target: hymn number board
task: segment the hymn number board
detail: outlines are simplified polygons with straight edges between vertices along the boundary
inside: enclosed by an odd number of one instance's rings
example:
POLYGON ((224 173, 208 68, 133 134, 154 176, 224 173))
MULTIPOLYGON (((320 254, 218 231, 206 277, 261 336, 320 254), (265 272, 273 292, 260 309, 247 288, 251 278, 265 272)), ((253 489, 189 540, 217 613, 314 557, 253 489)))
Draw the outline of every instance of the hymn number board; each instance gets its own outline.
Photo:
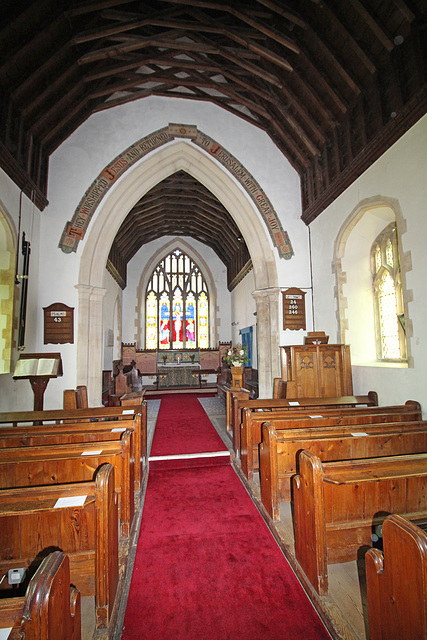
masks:
POLYGON ((306 292, 303 291, 297 288, 290 288, 282 292, 283 302, 283 329, 295 330, 306 329, 305 302, 305 298, 306 292))
POLYGON ((61 303, 55 303, 44 309, 44 344, 74 343, 74 323, 73 318, 75 309, 61 303))

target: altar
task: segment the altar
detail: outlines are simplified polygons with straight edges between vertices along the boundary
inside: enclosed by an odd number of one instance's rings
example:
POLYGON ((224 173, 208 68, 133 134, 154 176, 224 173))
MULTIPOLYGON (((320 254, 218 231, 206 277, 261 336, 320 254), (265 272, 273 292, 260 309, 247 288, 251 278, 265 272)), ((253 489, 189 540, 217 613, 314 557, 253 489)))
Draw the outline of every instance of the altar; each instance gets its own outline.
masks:
POLYGON ((172 364, 158 365, 158 388, 177 387, 200 387, 200 364, 196 363, 192 364, 172 364))
POLYGON ((158 388, 181 387, 200 387, 200 356, 198 350, 170 350, 162 352, 159 351, 157 357, 157 370, 158 388))

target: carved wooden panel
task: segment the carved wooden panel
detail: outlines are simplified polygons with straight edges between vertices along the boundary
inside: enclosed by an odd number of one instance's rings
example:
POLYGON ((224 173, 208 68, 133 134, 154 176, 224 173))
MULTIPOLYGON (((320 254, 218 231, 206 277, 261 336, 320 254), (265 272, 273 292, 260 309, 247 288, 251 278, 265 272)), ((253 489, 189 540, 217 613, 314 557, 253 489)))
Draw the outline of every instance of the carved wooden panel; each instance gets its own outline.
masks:
POLYGON ((320 345, 297 345, 281 347, 282 363, 282 378, 287 381, 287 397, 337 397, 347 395, 353 395, 350 355, 350 347, 346 345, 335 345, 324 344, 320 345))

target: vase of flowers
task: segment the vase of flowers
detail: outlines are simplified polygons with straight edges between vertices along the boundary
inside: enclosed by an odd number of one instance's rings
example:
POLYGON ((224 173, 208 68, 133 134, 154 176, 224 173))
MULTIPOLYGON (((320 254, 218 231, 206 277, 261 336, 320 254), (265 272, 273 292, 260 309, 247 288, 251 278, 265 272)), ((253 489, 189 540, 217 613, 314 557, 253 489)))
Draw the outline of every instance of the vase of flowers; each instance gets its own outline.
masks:
POLYGON ((243 365, 249 361, 246 348, 240 344, 229 348, 226 354, 223 358, 223 361, 230 366, 232 378, 232 382, 231 389, 240 389, 243 385, 243 377, 244 367, 243 365))

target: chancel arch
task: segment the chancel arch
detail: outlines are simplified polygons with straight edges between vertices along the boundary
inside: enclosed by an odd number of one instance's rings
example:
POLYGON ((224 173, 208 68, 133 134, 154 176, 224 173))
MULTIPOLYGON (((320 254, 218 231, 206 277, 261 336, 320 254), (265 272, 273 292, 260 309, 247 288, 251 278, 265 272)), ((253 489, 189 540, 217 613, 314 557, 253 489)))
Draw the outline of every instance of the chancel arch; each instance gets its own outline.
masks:
POLYGON ((406 349, 402 351, 401 357, 389 358, 381 357, 380 348, 381 339, 380 332, 380 323, 375 281, 376 273, 373 257, 375 245, 387 230, 395 229, 396 259, 400 261, 399 282, 403 295, 402 308, 396 305, 396 327, 400 316, 399 333, 406 332, 405 349, 411 334, 408 307, 408 293, 406 289, 406 274, 410 260, 410 255, 404 255, 401 249, 401 237, 405 230, 405 223, 398 201, 383 197, 375 197, 359 204, 353 211, 342 226, 336 240, 333 267, 336 276, 338 303, 338 317, 341 342, 352 346, 352 364, 374 364, 384 366, 407 366, 406 349))
POLYGON ((279 377, 278 336, 279 293, 277 287, 277 270, 273 252, 273 246, 252 203, 229 173, 207 153, 184 141, 174 141, 149 155, 134 166, 113 186, 99 207, 85 237, 80 264, 78 289, 79 293, 78 356, 77 378, 80 384, 87 384, 90 404, 99 403, 102 385, 102 299, 105 294, 105 267, 111 245, 121 223, 133 206, 147 191, 173 173, 180 170, 186 171, 213 193, 229 212, 242 232, 252 260, 256 290, 265 292, 271 290, 276 302, 270 306, 270 313, 263 328, 262 338, 259 342, 259 385, 261 394, 270 394, 273 377, 279 377))
POLYGON ((162 259, 171 252, 178 248, 184 253, 197 265, 200 270, 207 288, 209 300, 208 311, 208 340, 209 346, 215 346, 218 340, 217 333, 217 289, 214 278, 208 265, 200 253, 184 239, 176 237, 168 240, 165 244, 153 254, 144 266, 138 286, 137 295, 138 300, 137 305, 138 310, 137 314, 136 331, 134 340, 138 348, 142 349, 147 348, 146 323, 146 304, 147 290, 153 271, 162 259))

